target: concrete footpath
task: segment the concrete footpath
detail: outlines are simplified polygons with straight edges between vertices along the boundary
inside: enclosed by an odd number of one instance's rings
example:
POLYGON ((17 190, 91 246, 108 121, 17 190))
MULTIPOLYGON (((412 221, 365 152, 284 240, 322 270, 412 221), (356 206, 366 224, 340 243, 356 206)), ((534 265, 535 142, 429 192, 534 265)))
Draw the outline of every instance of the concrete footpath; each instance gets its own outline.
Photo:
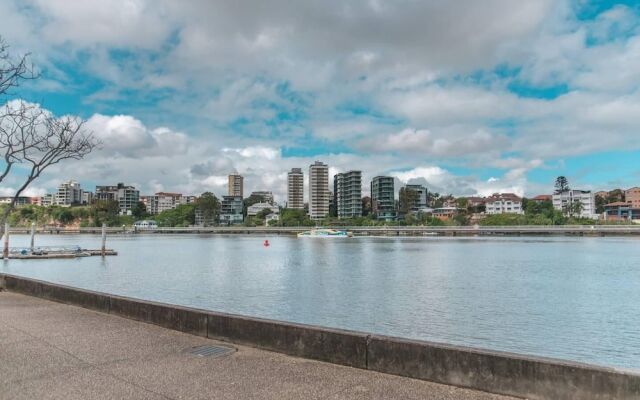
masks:
POLYGON ((315 361, 234 345, 236 353, 221 357, 202 357, 190 354, 189 350, 197 346, 226 344, 107 314, 9 292, 0 292, 0 399, 375 399, 508 399, 512 398, 315 361))

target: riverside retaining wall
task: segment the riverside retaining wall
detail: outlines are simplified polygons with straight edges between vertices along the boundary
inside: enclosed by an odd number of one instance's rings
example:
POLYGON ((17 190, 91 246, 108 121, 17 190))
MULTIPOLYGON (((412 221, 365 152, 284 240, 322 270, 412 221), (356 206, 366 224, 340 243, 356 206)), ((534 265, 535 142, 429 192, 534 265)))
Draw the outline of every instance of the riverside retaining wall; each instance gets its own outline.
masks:
POLYGON ((297 356, 386 373, 532 399, 640 399, 640 374, 566 361, 404 339, 241 316, 177 306, 101 293, 0 273, 0 284, 8 290, 87 308, 161 326, 167 328, 205 337, 224 340, 297 356))

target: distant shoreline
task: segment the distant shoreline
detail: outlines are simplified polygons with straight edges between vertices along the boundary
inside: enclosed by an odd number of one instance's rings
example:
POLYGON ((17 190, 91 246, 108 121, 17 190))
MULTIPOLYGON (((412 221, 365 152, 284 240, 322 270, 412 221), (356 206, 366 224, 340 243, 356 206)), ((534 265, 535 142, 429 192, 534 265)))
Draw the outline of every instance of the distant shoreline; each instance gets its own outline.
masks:
MULTIPOLYGON (((354 236, 507 236, 543 236, 550 235, 573 236, 602 236, 625 235, 640 235, 640 225, 568 225, 564 226, 456 226, 438 227, 421 226, 331 227, 335 229, 352 232, 354 236)), ((114 227, 106 228, 106 234, 148 235, 179 234, 201 234, 274 235, 294 235, 315 228, 309 227, 235 227, 196 227, 137 229, 130 227, 114 227)), ((93 228, 37 228, 36 234, 102 234, 102 227, 93 228)), ((11 234, 30 234, 30 228, 14 227, 9 229, 11 234)))

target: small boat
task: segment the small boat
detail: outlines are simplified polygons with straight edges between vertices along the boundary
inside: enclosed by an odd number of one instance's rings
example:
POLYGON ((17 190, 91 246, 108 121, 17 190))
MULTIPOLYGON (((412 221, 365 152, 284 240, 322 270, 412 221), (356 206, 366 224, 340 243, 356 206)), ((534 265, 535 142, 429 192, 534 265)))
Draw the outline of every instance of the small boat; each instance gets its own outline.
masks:
POLYGON ((339 230, 329 229, 313 229, 305 232, 298 233, 298 237, 320 237, 324 238, 329 237, 352 237, 348 232, 339 230))

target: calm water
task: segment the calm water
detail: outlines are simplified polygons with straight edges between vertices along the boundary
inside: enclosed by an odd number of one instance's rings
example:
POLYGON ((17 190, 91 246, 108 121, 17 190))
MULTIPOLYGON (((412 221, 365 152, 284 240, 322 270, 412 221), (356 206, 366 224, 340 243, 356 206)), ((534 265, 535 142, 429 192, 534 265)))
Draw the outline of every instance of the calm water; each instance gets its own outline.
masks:
MULTIPOLYGON (((376 238, 324 239, 285 237, 270 237, 271 247, 262 247, 263 236, 145 236, 109 237, 109 246, 119 251, 121 255, 103 260, 97 257, 68 260, 11 260, 0 264, 1 271, 94 290, 212 310, 455 344, 553 357, 640 370, 640 238, 376 238)), ((38 245, 78 244, 98 249, 100 240, 98 236, 39 236, 38 245)), ((29 237, 12 235, 12 246, 26 245, 29 237)))

